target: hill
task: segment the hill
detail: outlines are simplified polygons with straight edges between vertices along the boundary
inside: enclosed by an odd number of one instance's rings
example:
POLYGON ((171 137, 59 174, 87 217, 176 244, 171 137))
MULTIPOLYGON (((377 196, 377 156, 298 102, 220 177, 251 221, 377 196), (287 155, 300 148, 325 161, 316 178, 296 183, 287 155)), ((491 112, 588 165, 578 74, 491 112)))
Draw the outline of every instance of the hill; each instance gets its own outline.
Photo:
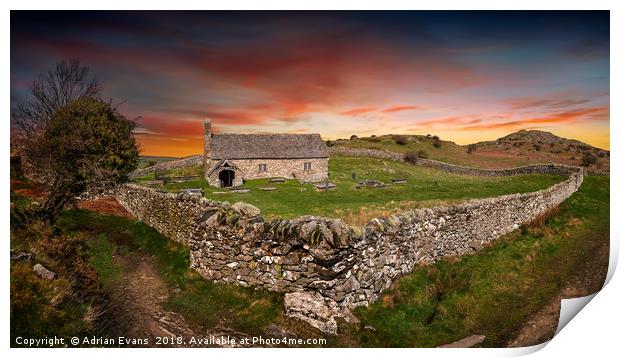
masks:
POLYGON ((359 137, 354 136, 350 139, 340 139, 333 141, 328 141, 328 146, 341 146, 385 150, 402 153, 413 151, 418 153, 425 157, 454 164, 485 168, 504 168, 539 163, 554 163, 570 165, 582 165, 587 164, 588 169, 594 171, 609 171, 609 151, 604 150, 576 140, 563 138, 548 132, 534 130, 528 131, 522 130, 493 141, 481 142, 462 146, 450 141, 443 140, 436 136, 428 135, 389 135, 365 137, 359 137))

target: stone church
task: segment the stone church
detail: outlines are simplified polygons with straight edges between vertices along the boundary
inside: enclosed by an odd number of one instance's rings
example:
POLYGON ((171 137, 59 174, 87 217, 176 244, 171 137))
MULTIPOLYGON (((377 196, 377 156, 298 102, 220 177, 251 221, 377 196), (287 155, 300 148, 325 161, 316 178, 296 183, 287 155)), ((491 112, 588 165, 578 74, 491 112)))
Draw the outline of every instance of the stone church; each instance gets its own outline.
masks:
POLYGON ((210 186, 226 187, 242 185, 245 180, 254 179, 280 177, 305 181, 316 181, 325 180, 328 175, 328 156, 326 147, 319 134, 215 134, 211 132, 211 120, 204 120, 204 175, 210 186))

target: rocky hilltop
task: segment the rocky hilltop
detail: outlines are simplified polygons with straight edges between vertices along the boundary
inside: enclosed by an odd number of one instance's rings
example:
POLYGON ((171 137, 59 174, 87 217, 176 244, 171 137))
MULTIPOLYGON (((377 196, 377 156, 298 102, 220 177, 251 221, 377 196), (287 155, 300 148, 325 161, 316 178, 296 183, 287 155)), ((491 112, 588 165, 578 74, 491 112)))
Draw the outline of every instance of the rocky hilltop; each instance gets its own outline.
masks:
POLYGON ((535 160, 555 162, 564 164, 585 166, 593 170, 600 170, 604 171, 609 170, 609 162, 610 152, 577 140, 560 137, 549 132, 537 130, 521 130, 492 141, 481 142, 471 145, 470 151, 475 151, 480 155, 493 153, 519 157, 528 157, 535 160))
POLYGON ((360 137, 354 135, 347 139, 332 140, 327 142, 328 146, 336 147, 361 148, 401 153, 415 152, 420 158, 426 158, 457 165, 494 169, 505 168, 543 163, 553 163, 574 166, 585 166, 590 173, 603 173, 609 171, 609 151, 572 139, 563 138, 548 132, 537 130, 522 130, 510 134, 493 141, 487 141, 464 145, 459 145, 433 134, 419 135, 403 135, 393 134, 376 136, 360 137))

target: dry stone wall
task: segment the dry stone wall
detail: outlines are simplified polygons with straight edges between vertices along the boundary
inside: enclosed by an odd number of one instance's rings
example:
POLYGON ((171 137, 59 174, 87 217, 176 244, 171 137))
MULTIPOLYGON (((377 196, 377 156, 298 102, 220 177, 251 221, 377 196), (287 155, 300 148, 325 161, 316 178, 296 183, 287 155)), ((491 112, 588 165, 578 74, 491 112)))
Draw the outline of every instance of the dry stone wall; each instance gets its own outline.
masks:
POLYGON ((138 169, 131 173, 131 177, 135 178, 143 176, 147 174, 161 170, 167 170, 176 168, 196 166, 197 165, 202 165, 203 161, 203 155, 196 155, 188 157, 177 160, 174 160, 161 163, 149 167, 138 169))
MULTIPOLYGON (((350 307, 370 304, 400 275, 410 272, 417 263, 429 263, 446 256, 460 255, 477 250, 489 242, 515 229, 560 204, 579 188, 583 179, 583 170, 573 167, 568 179, 545 190, 470 201, 461 205, 420 209, 384 218, 375 218, 361 228, 354 228, 337 219, 309 216, 287 219, 264 220, 257 208, 249 204, 220 202, 189 194, 166 193, 132 184, 126 185, 117 190, 117 199, 130 213, 168 237, 189 246, 191 267, 210 280, 291 293, 311 292, 324 298, 329 306, 350 307)), ((335 321, 328 315, 327 322, 315 317, 315 326, 332 333, 335 329, 335 321)), ((553 174, 565 174, 566 167, 550 166, 545 170, 553 174)), ((532 172, 540 172, 540 166, 535 166, 532 172)), ((292 315, 304 314, 292 311, 292 315)))

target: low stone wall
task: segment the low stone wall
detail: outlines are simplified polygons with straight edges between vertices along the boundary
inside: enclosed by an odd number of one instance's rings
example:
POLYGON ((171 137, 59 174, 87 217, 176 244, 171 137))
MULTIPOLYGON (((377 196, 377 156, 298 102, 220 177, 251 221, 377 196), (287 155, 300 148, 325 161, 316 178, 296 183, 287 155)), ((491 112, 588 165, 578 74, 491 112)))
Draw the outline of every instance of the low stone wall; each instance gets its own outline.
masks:
POLYGON ((156 171, 163 170, 167 170, 177 168, 194 166, 203 164, 203 155, 195 155, 177 160, 169 161, 154 165, 146 168, 138 169, 131 173, 130 177, 135 178, 143 176, 156 171))
POLYGON ((404 161, 404 154, 394 152, 386 151, 375 149, 357 148, 353 148, 341 146, 332 146, 327 148, 329 155, 341 155, 359 157, 370 157, 398 161, 404 161))
MULTIPOLYGON (((230 204, 209 200, 196 195, 167 193, 131 184, 121 187, 117 193, 118 200, 130 213, 168 237, 190 246, 190 265, 207 279, 283 292, 299 294, 307 291, 311 296, 289 296, 288 302, 315 302, 319 296, 324 302, 320 307, 350 307, 370 304, 400 275, 409 273, 417 263, 429 263, 446 256, 461 255, 479 249, 489 242, 515 229, 558 205, 578 189, 583 179, 583 170, 573 167, 568 179, 545 190, 470 201, 461 205, 420 209, 384 218, 375 218, 361 228, 354 228, 337 219, 304 216, 289 220, 281 219, 264 220, 256 207, 243 203, 230 204)), ((327 332, 336 333, 334 317, 343 314, 339 311, 320 309, 308 312, 287 307, 287 314, 298 317, 307 317, 310 324, 327 332), (329 312, 321 316, 317 312, 329 312)), ((565 174, 568 167, 548 166, 545 172, 552 174, 565 174)), ((534 166, 531 172, 540 172, 540 166, 534 166)))
MULTIPOLYGON (((459 174, 479 176, 509 176, 527 174, 543 174, 568 175, 575 171, 575 167, 558 164, 540 164, 504 169, 487 169, 468 167, 442 162, 430 159, 418 158, 415 165, 433 168, 452 173, 459 174)), ((360 157, 369 157, 399 161, 404 161, 404 154, 393 152, 373 149, 357 148, 353 148, 337 146, 327 148, 330 155, 340 155, 360 157)))

